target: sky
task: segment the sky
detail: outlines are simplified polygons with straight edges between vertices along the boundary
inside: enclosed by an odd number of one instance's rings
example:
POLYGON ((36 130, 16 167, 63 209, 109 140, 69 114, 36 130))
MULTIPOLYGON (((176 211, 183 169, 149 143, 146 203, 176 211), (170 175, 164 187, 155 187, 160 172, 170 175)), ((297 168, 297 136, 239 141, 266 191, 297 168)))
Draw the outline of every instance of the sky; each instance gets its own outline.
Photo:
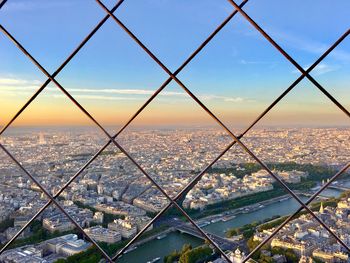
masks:
MULTIPOLYGON (((230 127, 245 127, 251 122, 300 75, 299 71, 288 61, 255 29, 238 13, 191 62, 178 74, 178 78, 217 116, 230 127)), ((169 77, 126 33, 116 22, 110 18, 56 77, 57 81, 103 125, 123 125, 136 111, 169 77)), ((125 0, 114 13, 173 73, 234 9, 227 0, 125 0)), ((0 11, 0 23, 52 74, 107 13, 94 0, 45 0, 9 0, 0 11)), ((346 0, 333 1, 325 0, 314 1, 310 0, 281 1, 277 0, 250 0, 243 9, 306 70, 320 55, 350 27, 350 2, 346 0)), ((350 122, 346 115, 338 110, 309 80, 305 79, 289 94, 262 120, 261 125, 286 126, 348 126, 350 122)), ((0 33, 0 126, 5 125, 29 98, 46 80, 45 76, 5 35, 0 33)), ((215 123, 185 92, 176 82, 172 81, 131 125, 210 125, 215 123)), ((12 125, 85 125, 91 123, 54 84, 50 84, 12 125)), ((348 37, 323 61, 310 74, 349 110, 350 106, 349 86, 350 76, 350 41, 348 37)), ((112 8, 117 1, 103 1, 108 8, 112 8)))

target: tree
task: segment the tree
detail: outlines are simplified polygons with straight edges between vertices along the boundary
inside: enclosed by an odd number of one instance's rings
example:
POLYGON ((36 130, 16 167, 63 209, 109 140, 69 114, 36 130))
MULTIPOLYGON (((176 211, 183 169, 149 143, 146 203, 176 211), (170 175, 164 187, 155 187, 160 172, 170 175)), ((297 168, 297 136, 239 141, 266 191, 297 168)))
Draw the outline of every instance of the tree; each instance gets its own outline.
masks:
POLYGON ((192 249, 192 245, 190 244, 184 244, 182 248, 181 253, 184 253, 192 249))
POLYGON ((298 256, 296 255, 292 249, 287 249, 285 253, 286 259, 287 259, 287 263, 295 263, 299 262, 298 256))
POLYGON ((261 253, 259 260, 260 263, 273 263, 274 261, 272 257, 262 254, 261 253))
POLYGON ((212 249, 206 245, 199 247, 189 250, 188 250, 180 256, 179 261, 179 263, 195 263, 201 261, 203 261, 212 254, 212 249))
POLYGON ((250 251, 253 251, 255 248, 256 247, 260 244, 259 243, 258 241, 254 241, 253 238, 254 237, 252 237, 248 239, 247 244, 248 247, 250 251))
POLYGON ((180 254, 181 253, 176 250, 175 249, 172 253, 165 257, 164 256, 163 262, 166 263, 173 263, 175 261, 179 260, 180 254))
POLYGON ((272 248, 271 249, 271 253, 274 255, 284 255, 285 252, 284 249, 283 249, 279 247, 274 247, 272 248))

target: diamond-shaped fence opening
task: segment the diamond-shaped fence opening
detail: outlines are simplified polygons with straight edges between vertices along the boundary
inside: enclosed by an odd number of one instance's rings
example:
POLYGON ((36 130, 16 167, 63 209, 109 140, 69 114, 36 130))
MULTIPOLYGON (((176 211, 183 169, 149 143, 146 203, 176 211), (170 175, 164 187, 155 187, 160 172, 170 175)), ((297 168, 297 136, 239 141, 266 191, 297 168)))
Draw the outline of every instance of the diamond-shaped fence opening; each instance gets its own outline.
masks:
POLYGON ((211 163, 223 150, 230 143, 230 139, 210 117, 185 93, 184 94, 176 84, 170 83, 147 107, 143 112, 139 114, 119 136, 119 142, 123 147, 140 165, 144 170, 152 176, 155 180, 171 197, 175 197, 198 173, 211 163), (166 125, 173 128, 165 130, 152 124, 153 116, 157 116, 157 119, 163 119, 167 121, 166 125), (183 106, 179 110, 178 103, 175 98, 170 99, 165 97, 160 97, 163 94, 173 93, 180 94, 180 101, 183 106), (208 127, 200 127, 199 123, 207 123, 208 127), (137 127, 144 126, 142 131, 137 127), (190 119, 194 117, 198 123, 190 119), (183 140, 177 140, 180 136, 183 140))
MULTIPOLYGON (((311 202, 346 172, 350 165, 348 161, 304 203, 285 178, 263 162, 254 152, 254 148, 243 139, 250 130, 295 87, 304 79, 308 81, 348 117, 350 117, 349 111, 320 84, 311 73, 349 34, 349 29, 308 68, 304 69, 242 9, 248 0, 243 1, 240 5, 231 0, 227 2, 232 5, 232 12, 194 52, 174 71, 170 70, 155 53, 145 45, 143 41, 114 13, 124 1, 120 0, 109 10, 101 1, 97 0, 96 7, 106 14, 78 46, 52 74, 19 42, 17 38, 2 25, 0 25, 1 32, 14 43, 44 75, 47 79, 26 103, 0 131, 0 135, 4 134, 9 128, 41 94, 48 84, 61 91, 106 137, 107 143, 95 153, 84 160, 84 165, 64 182, 63 187, 59 184, 55 192, 46 188, 45 183, 38 180, 30 170, 12 154, 12 149, 6 145, 7 138, 0 145, 3 152, 25 176, 20 178, 9 176, 22 187, 27 184, 41 192, 42 202, 37 201, 36 208, 41 207, 35 214, 29 215, 22 211, 30 220, 17 220, 16 225, 9 234, 9 242, 0 249, 0 254, 10 257, 8 249, 26 235, 27 231, 36 227, 36 220, 39 216, 45 219, 45 228, 53 237, 56 229, 75 229, 76 236, 51 240, 52 244, 61 242, 68 252, 78 248, 90 249, 89 253, 100 252, 102 256, 96 256, 95 260, 103 258, 108 262, 117 261, 133 247, 133 243, 155 224, 166 213, 174 213, 179 217, 173 222, 175 228, 199 236, 207 242, 203 250, 208 249, 229 262, 234 259, 235 255, 228 255, 223 251, 223 247, 239 247, 238 243, 202 230, 200 223, 192 218, 188 210, 184 209, 183 205, 189 192, 195 191, 196 187, 205 187, 205 176, 210 176, 220 163, 220 159, 233 147, 237 147, 251 159, 254 167, 290 195, 300 206, 295 213, 289 216, 275 228, 268 229, 267 233, 246 257, 240 258, 244 263, 269 242, 277 242, 281 231, 287 231, 295 221, 295 216, 303 210, 311 224, 320 225, 322 235, 332 236, 341 251, 349 252, 349 241, 344 239, 345 234, 329 226, 329 222, 322 204, 317 213, 311 202), (187 65, 216 35, 237 14, 241 15, 289 61, 301 75, 260 115, 240 134, 234 134, 181 80, 178 75, 187 65), (58 75, 103 25, 108 20, 114 22, 115 26, 123 30, 164 72, 168 77, 164 82, 126 123, 115 134, 111 134, 75 98, 57 79, 58 75), (231 143, 207 165, 194 170, 193 176, 182 184, 184 187, 172 194, 160 183, 156 181, 157 174, 153 174, 142 167, 142 160, 133 157, 129 150, 133 148, 135 141, 129 142, 129 149, 125 149, 119 142, 123 132, 166 87, 170 82, 174 83, 223 129, 226 137, 231 139, 231 143), (123 229, 123 237, 127 239, 121 245, 110 247, 98 241, 120 240, 121 236, 113 229, 123 229), (79 194, 82 187, 87 187, 86 191, 93 189, 105 196, 100 198, 91 192, 91 198, 83 198, 79 194), (126 186, 116 183, 125 175, 133 182, 126 186), (164 204, 152 204, 153 195, 162 196, 164 204), (109 181, 104 179, 104 173, 114 173, 116 181, 109 181), (125 218, 125 211, 134 211, 135 219, 125 218), (131 204, 143 204, 148 211, 134 208, 131 204), (125 172, 124 162, 130 162, 134 168, 125 172), (91 168, 90 163, 99 161, 103 166, 91 168), (118 205, 118 198, 131 205, 118 205), (140 198, 135 198, 135 193, 141 194, 140 198), (103 227, 93 226, 100 223, 103 227), (106 219, 101 211, 106 212, 106 219)), ((24 253, 33 255, 33 261, 38 251, 28 246, 24 252, 19 249, 19 255, 24 253)), ((12 187, 8 186, 7 191, 10 200, 14 193, 12 187)), ((338 213, 345 213, 346 203, 340 205, 338 213)), ((8 2, 4 0, 0 4, 0 9, 8 2)), ((244 168, 237 165, 235 169, 238 171, 244 168)), ((333 209, 325 208, 330 214, 333 209)), ((45 140, 43 135, 39 140, 45 140)), ((29 193, 23 190, 24 195, 29 193)), ((32 202, 36 196, 32 196, 32 202)))
POLYGON ((53 194, 61 187, 92 157, 95 152, 99 150, 106 141, 105 136, 98 127, 92 123, 90 119, 76 107, 70 101, 63 93, 57 95, 61 97, 56 97, 56 87, 49 84, 47 88, 41 92, 38 96, 4 132, 2 135, 3 138, 2 145, 8 149, 11 153, 48 191, 53 194), (20 123, 36 122, 41 120, 54 121, 56 117, 68 123, 74 124, 76 121, 69 120, 72 115, 80 120, 82 124, 82 128, 69 131, 65 128, 51 127, 44 127, 28 129, 24 130, 16 125, 20 123), (52 100, 60 106, 59 112, 49 111, 52 107, 52 100), (30 117, 34 115, 38 117, 37 119, 30 117), (36 145, 33 149, 32 145, 36 145))

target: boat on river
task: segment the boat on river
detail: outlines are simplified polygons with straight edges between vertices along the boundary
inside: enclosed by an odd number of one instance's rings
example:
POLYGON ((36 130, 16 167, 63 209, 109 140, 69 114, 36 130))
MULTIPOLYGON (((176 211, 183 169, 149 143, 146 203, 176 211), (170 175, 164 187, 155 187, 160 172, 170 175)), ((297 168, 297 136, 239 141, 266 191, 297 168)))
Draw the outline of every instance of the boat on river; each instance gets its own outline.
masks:
POLYGON ((204 227, 210 224, 212 222, 206 221, 204 222, 203 222, 197 225, 200 227, 204 227))
POLYGON ((137 247, 137 246, 133 247, 132 247, 124 251, 124 254, 128 253, 138 248, 137 247))
POLYGON ((215 218, 217 219, 213 219, 212 218, 211 223, 216 223, 222 220, 221 218, 215 218))
POLYGON ((232 216, 227 216, 223 217, 222 221, 225 222, 229 221, 230 220, 235 218, 237 216, 234 215, 230 215, 232 216))
POLYGON ((147 263, 154 263, 160 260, 162 258, 158 257, 156 258, 155 258, 151 260, 146 262, 147 263))
POLYGON ((282 198, 278 201, 281 202, 289 199, 291 197, 284 197, 286 198, 282 198))
POLYGON ((160 240, 166 237, 168 235, 165 234, 157 236, 157 239, 160 240))

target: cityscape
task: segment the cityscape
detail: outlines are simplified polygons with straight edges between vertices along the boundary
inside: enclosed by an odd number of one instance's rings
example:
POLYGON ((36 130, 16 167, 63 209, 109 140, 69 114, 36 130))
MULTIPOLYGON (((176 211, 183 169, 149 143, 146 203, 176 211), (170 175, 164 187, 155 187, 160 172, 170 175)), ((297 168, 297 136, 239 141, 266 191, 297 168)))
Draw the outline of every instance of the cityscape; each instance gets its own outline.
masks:
MULTIPOLYGON (((36 128, 14 128, 1 137, 1 142, 44 187, 54 196, 59 193, 57 199, 64 209, 90 237, 103 246, 112 256, 148 225, 146 229, 116 262, 132 262, 140 249, 146 262, 174 262, 184 255, 200 255, 205 262, 227 262, 215 250, 204 242, 204 238, 175 207, 148 226, 151 219, 171 202, 167 198, 115 144, 108 145, 84 171, 71 181, 80 168, 98 151, 104 140, 99 133, 88 127, 67 129, 34 127, 36 128), (150 255, 142 248, 158 241, 169 242, 176 238, 173 251, 162 248, 156 256, 150 255), (67 190, 59 191, 68 182, 67 190)), ((272 233, 274 228, 282 223, 281 218, 296 211, 299 205, 276 180, 238 146, 234 145, 203 175, 193 188, 186 192, 181 200, 181 206, 227 254, 233 262, 239 262, 257 245, 272 233), (258 215, 249 223, 249 217, 270 207, 276 206, 273 213, 258 215)), ((266 128, 254 130, 242 139, 270 167, 274 174, 284 181, 304 202, 345 165, 350 156, 350 128, 266 128)), ((215 128, 169 128, 128 130, 121 134, 117 141, 165 191, 172 198, 178 195, 192 179, 214 160, 233 139, 223 131, 215 128)), ((34 220, 0 256, 0 262, 74 262, 74 256, 85 254, 92 262, 98 262, 103 256, 89 252, 94 249, 92 244, 57 206, 51 204, 34 220)), ((284 226, 278 234, 252 258, 260 262, 289 262, 294 257, 300 262, 348 262, 348 252, 310 215, 304 213, 284 226)), ((41 190, 6 154, 2 152, 0 209, 1 229, 0 240, 3 247, 50 200, 41 190)), ((338 179, 326 188, 312 204, 316 212, 346 244, 350 244, 350 234, 348 230, 350 206, 346 195, 350 188, 349 175, 345 173, 338 179)))
POLYGON ((140 1, 122 0, 0 0, 0 263, 293 263, 350 263, 350 95, 349 0, 330 1, 228 0, 144 0, 140 1))

